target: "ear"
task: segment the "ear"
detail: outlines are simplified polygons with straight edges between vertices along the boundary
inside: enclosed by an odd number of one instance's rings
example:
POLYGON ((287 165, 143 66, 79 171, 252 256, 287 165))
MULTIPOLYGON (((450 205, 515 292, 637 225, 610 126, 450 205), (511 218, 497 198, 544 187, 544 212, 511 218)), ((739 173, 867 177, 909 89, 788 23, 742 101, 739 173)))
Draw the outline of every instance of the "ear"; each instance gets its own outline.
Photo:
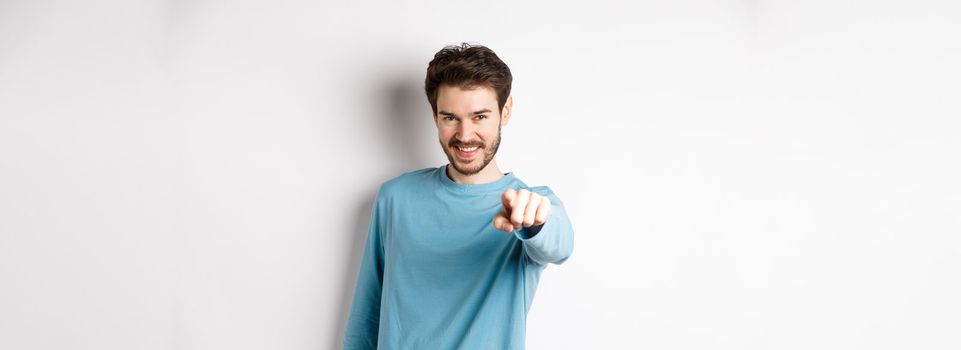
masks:
POLYGON ((502 111, 501 112, 501 124, 503 125, 507 125, 512 113, 512 95, 510 95, 506 101, 502 111))

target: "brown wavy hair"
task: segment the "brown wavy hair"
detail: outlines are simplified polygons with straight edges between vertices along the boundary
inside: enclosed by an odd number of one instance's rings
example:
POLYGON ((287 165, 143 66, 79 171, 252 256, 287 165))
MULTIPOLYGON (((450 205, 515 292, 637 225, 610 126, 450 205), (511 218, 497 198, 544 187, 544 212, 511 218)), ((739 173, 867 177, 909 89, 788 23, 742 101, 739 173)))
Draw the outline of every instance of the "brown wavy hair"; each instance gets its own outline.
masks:
POLYGON ((425 83, 425 91, 435 117, 437 113, 437 91, 441 85, 450 85, 465 89, 483 86, 491 88, 496 92, 498 104, 498 114, 502 111, 511 90, 512 77, 509 67, 490 49, 485 46, 465 43, 447 46, 437 52, 428 65, 425 83))

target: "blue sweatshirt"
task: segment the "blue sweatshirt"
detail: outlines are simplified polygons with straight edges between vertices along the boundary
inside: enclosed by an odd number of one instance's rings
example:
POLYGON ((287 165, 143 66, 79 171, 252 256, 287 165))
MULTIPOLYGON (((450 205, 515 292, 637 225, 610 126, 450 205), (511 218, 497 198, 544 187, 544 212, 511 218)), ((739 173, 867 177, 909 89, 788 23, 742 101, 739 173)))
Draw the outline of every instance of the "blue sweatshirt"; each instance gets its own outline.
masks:
POLYGON ((344 349, 523 349, 525 344, 526 319, 540 275, 548 263, 561 264, 571 255, 573 247, 573 230, 563 204, 547 186, 528 187, 510 172, 500 179, 486 184, 457 184, 446 174, 446 165, 406 173, 384 183, 377 193, 345 333, 344 349), (551 199, 552 213, 544 225, 520 229, 511 234, 493 228, 492 220, 502 207, 501 195, 509 188, 526 189, 551 199))

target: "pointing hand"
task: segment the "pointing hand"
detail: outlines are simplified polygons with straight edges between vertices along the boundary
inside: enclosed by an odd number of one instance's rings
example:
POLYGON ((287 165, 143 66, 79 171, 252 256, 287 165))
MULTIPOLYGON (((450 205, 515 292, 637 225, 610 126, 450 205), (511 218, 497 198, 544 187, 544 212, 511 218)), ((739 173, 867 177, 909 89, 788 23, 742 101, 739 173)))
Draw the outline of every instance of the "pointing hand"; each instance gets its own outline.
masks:
POLYGON ((551 204, 549 198, 540 195, 525 189, 516 190, 512 189, 508 189, 502 195, 502 210, 493 218, 493 226, 498 229, 510 233, 523 227, 530 227, 544 224, 550 215, 551 211, 551 204))

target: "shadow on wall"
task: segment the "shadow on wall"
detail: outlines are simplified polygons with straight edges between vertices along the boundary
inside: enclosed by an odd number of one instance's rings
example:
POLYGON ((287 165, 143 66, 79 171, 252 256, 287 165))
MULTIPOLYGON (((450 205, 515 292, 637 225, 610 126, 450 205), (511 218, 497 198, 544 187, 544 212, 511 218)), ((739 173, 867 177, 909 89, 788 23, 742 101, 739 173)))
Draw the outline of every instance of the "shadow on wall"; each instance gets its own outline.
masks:
MULTIPOLYGON (((437 136, 432 134, 431 110, 422 89, 422 81, 415 77, 406 76, 402 78, 387 80, 382 89, 376 92, 373 101, 379 102, 382 107, 375 110, 380 111, 371 125, 375 125, 374 136, 370 139, 381 144, 366 149, 384 150, 388 153, 384 158, 391 159, 391 165, 386 168, 394 174, 385 175, 385 180, 406 172, 426 167, 431 158, 426 147, 437 136)), ((356 211, 351 243, 346 249, 350 258, 342 277, 343 290, 341 291, 336 332, 331 349, 342 349, 348 315, 352 301, 356 279, 368 233, 371 213, 376 192, 381 184, 370 184, 374 188, 363 194, 365 199, 356 211)))
POLYGON ((396 176, 401 173, 439 164, 430 164, 432 152, 438 152, 436 130, 431 118, 432 112, 423 89, 423 76, 415 76, 408 74, 389 81, 385 88, 377 93, 377 100, 384 102, 381 114, 375 123, 384 127, 377 128, 388 148, 393 151, 388 157, 392 159, 391 169, 396 169, 396 176))
POLYGON ((352 242, 348 248, 350 259, 347 270, 343 272, 342 278, 344 287, 341 293, 338 314, 338 319, 336 323, 336 336, 332 338, 334 341, 330 349, 340 349, 343 347, 344 333, 346 329, 347 319, 352 300, 354 288, 362 254, 364 245, 366 243, 369 226, 369 220, 373 205, 375 192, 370 191, 362 205, 358 208, 354 226, 352 242))

